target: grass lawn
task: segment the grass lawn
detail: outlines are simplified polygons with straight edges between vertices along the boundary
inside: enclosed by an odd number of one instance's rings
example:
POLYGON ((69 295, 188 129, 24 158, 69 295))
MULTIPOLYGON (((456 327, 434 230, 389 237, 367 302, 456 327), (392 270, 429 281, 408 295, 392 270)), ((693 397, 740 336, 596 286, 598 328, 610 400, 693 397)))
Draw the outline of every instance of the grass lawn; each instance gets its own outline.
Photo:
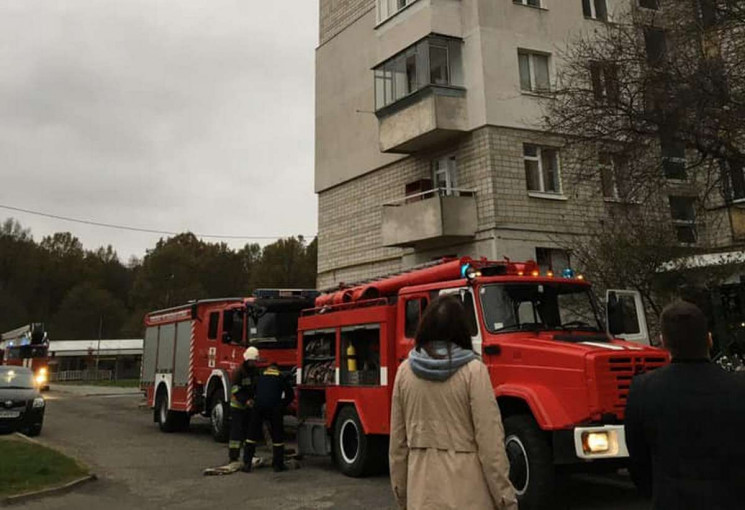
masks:
POLYGON ((56 383, 54 384, 75 385, 104 386, 113 387, 139 387, 140 383, 140 379, 121 379, 117 380, 111 380, 89 381, 68 381, 56 383))
POLYGON ((48 448, 21 440, 9 439, 0 437, 0 484, 0 497, 10 496, 44 488, 63 484, 88 474, 87 468, 78 464, 75 460, 48 448))

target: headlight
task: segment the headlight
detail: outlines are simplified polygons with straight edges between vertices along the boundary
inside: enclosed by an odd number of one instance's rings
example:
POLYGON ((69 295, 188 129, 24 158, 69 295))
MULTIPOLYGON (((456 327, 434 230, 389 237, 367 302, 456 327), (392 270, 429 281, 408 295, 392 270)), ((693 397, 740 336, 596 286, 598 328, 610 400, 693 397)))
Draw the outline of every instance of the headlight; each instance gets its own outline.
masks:
POLYGON ((45 401, 42 397, 38 397, 34 399, 33 404, 33 408, 43 408, 45 405, 45 401))
POLYGON ((38 385, 42 385, 48 381, 46 371, 41 371, 40 369, 40 371, 35 377, 35 381, 38 385))
POLYGON ((588 453, 606 453, 609 449, 609 438, 607 432, 594 432, 586 434, 584 442, 585 450, 588 453))

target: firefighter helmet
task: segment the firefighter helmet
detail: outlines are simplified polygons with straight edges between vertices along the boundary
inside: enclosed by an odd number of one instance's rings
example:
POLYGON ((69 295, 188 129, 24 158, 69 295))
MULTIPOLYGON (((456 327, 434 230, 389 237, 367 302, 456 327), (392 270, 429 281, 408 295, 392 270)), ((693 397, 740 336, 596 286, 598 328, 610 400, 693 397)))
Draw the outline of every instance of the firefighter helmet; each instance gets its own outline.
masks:
POLYGON ((255 347, 251 346, 246 349, 243 354, 243 357, 245 361, 256 361, 259 357, 259 350, 255 347))

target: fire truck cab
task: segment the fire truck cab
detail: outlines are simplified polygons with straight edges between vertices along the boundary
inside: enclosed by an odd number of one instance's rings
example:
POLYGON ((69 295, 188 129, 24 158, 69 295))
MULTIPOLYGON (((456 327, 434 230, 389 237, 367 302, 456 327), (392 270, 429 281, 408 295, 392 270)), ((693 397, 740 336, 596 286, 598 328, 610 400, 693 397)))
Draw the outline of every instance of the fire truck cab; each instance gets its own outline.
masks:
POLYGON ((297 322, 301 310, 310 307, 318 293, 313 290, 289 289, 259 289, 251 297, 199 300, 181 306, 149 313, 145 317, 145 333, 141 380, 141 388, 146 395, 148 404, 154 410, 153 419, 165 433, 187 428, 192 415, 199 414, 210 417, 213 438, 218 441, 227 441, 229 413, 228 405, 231 386, 229 374, 243 362, 243 351, 252 344, 261 350, 260 364, 277 363, 286 373, 294 370, 296 359, 297 322))
POLYGON ((43 323, 32 323, 2 334, 0 338, 0 364, 7 365, 24 366, 30 368, 34 373, 34 381, 41 390, 49 390, 49 357, 48 353, 49 343, 48 336, 43 323))
POLYGON ((665 365, 669 360, 666 352, 651 347, 639 334, 646 330, 641 302, 633 292, 617 291, 608 295, 613 332, 638 338, 640 343, 621 340, 608 333, 589 283, 569 269, 559 276, 550 273, 541 274, 536 263, 494 262, 467 258, 445 260, 424 268, 320 296, 312 310, 305 311, 299 320, 297 386, 300 454, 332 455, 340 471, 350 476, 364 476, 386 463, 392 389, 397 369, 413 347, 419 321, 429 302, 441 294, 457 295, 468 313, 474 348, 488 368, 505 427, 506 450, 511 464, 510 477, 519 495, 521 508, 542 508, 551 501, 556 470, 565 465, 601 466, 621 462, 628 456, 623 427, 625 401, 633 375, 665 365))

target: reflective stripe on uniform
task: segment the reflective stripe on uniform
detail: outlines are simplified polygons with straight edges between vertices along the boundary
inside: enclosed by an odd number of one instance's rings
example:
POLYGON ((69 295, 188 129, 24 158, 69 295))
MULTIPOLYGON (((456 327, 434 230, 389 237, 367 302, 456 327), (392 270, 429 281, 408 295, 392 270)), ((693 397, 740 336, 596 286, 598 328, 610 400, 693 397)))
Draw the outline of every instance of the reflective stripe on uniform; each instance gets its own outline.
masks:
POLYGON ((231 400, 230 405, 232 408, 242 409, 246 409, 246 405, 240 403, 236 401, 232 401, 231 400))
POLYGON ((241 441, 238 441, 233 440, 229 441, 229 448, 232 449, 239 449, 241 445, 241 441))
POLYGON ((268 369, 264 371, 263 375, 272 376, 279 376, 280 374, 280 372, 278 370, 274 369, 268 369))
POLYGON ((231 388, 231 393, 234 394, 235 394, 241 390, 240 386, 233 386, 232 390, 231 388))
POLYGON ((283 446, 286 444, 284 443, 273 443, 274 448, 275 447, 283 446))
POLYGON ((256 444, 256 441, 254 441, 250 439, 246 439, 245 442, 247 444, 256 444))

